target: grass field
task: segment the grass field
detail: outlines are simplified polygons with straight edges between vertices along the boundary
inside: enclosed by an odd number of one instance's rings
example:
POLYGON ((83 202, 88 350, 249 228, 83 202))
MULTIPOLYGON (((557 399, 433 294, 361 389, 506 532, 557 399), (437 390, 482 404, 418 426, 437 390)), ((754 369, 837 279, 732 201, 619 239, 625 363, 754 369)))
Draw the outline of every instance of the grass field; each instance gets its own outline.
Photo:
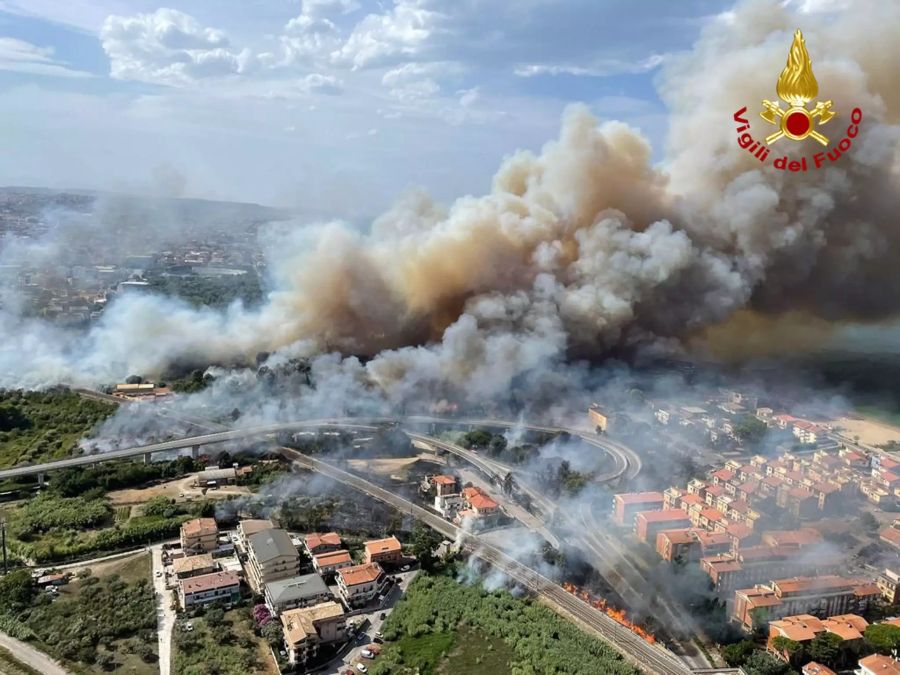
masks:
POLYGON ((0 672, 4 675, 42 675, 38 671, 17 660, 10 651, 4 648, 0 647, 0 672))
POLYGON ((470 629, 462 629, 456 633, 453 647, 435 670, 436 675, 454 675, 458 673, 465 673, 493 675, 504 675, 511 672, 510 663, 515 660, 515 656, 511 648, 502 640, 498 638, 490 638, 470 629))

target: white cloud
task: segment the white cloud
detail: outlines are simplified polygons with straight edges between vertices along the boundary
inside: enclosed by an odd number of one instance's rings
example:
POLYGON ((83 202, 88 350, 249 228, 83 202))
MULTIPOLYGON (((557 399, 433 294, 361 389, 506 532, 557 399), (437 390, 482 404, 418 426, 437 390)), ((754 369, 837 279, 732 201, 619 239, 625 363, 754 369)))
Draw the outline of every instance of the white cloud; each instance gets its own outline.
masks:
POLYGON ((605 77, 624 74, 636 74, 650 71, 661 65, 666 59, 666 55, 654 54, 640 61, 631 62, 614 59, 606 59, 587 65, 546 64, 533 64, 521 65, 515 68, 515 74, 520 77, 531 77, 541 75, 567 75, 597 77, 605 77))
POLYGON ((455 64, 443 63, 418 63, 412 62, 387 71, 382 77, 382 84, 389 88, 390 95, 402 101, 409 101, 434 97, 442 90, 435 78, 439 76, 448 74, 457 69, 455 64))
POLYGON ((335 95, 343 93, 343 85, 341 81, 334 76, 317 73, 313 73, 304 77, 301 82, 300 89, 306 93, 317 93, 335 95))
POLYGON ((338 30, 334 23, 326 18, 311 16, 303 13, 288 22, 280 39, 284 52, 284 56, 279 65, 286 65, 297 62, 310 61, 326 61, 329 53, 340 45, 340 38, 338 30))
POLYGON ((8 37, 0 37, 0 70, 47 76, 75 78, 92 77, 90 73, 69 68, 66 64, 53 58, 54 50, 49 47, 39 47, 28 42, 8 37))
POLYGON ((316 18, 321 18, 338 15, 343 15, 351 13, 359 9, 360 5, 356 0, 303 0, 302 5, 302 14, 316 18))
POLYGON ((418 0, 397 0, 393 9, 384 14, 370 14, 358 23, 343 46, 333 54, 333 60, 337 63, 351 66, 355 69, 388 64, 404 58, 413 57, 423 48, 436 29, 441 15, 424 7, 418 0))
POLYGON ((220 30, 202 26, 192 17, 177 10, 162 8, 150 14, 139 14, 131 17, 109 16, 104 23, 100 34, 102 45, 111 61, 111 76, 117 79, 134 80, 167 85, 182 86, 201 78, 222 76, 244 72, 250 65, 253 58, 248 50, 238 51, 232 48, 226 35, 220 30))

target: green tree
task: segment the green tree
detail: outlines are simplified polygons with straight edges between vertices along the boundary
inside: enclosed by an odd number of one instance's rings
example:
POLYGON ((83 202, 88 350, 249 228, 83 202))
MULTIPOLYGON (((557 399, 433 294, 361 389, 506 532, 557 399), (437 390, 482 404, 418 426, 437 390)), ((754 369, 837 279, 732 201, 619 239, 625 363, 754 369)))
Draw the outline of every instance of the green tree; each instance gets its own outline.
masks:
POLYGON ((755 646, 753 642, 749 640, 744 640, 726 646, 721 649, 722 657, 730 667, 741 667, 755 650, 755 646))
POLYGON ((261 630, 262 637, 265 639, 272 648, 277 650, 282 648, 283 642, 283 632, 280 622, 276 621, 272 621, 264 626, 261 630))
POLYGON ((799 642, 783 636, 777 636, 772 641, 772 646, 780 652, 787 654, 790 662, 793 663, 801 658, 803 650, 803 645, 799 642))
POLYGON ((435 560, 433 552, 440 544, 442 540, 441 535, 418 522, 414 527, 411 537, 411 552, 418 560, 421 566, 426 570, 434 568, 435 560))
POLYGON ((763 651, 756 651, 746 659, 743 666, 744 672, 748 675, 786 675, 790 669, 791 665, 763 651))
POLYGON ((208 625, 214 628, 219 627, 224 623, 225 613, 221 607, 212 606, 205 614, 205 620, 208 625))
POLYGON ((33 579, 28 569, 17 569, 0 578, 0 607, 5 612, 14 614, 29 606, 35 594, 35 587, 33 579))
POLYGON ((866 511, 859 517, 859 524, 863 530, 866 530, 870 532, 874 532, 879 529, 879 524, 877 519, 870 512, 866 511))
POLYGON ((752 415, 745 415, 735 422, 733 429, 736 437, 746 443, 753 445, 760 443, 766 435, 768 428, 764 422, 752 415))
POLYGON ((809 656, 814 660, 829 666, 835 665, 840 654, 840 650, 843 639, 838 635, 828 632, 823 632, 815 636, 811 642, 809 648, 809 656))
POLYGON ((883 623, 870 625, 866 629, 864 635, 866 642, 876 650, 884 654, 888 654, 900 646, 900 627, 891 624, 883 623))

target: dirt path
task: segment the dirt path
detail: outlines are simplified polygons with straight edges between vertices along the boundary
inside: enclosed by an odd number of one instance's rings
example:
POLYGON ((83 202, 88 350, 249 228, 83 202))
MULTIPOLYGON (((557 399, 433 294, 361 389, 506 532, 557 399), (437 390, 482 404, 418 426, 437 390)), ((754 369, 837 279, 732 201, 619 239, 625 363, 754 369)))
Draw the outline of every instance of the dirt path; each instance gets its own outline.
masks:
POLYGON ((15 659, 45 675, 71 675, 65 668, 49 656, 24 642, 0 632, 0 645, 8 650, 13 654, 15 659))
POLYGON ((201 489, 194 486, 196 474, 186 476, 145 488, 135 489, 125 489, 108 492, 108 497, 113 507, 140 504, 158 496, 163 496, 181 501, 203 497, 209 499, 223 499, 231 495, 249 495, 252 491, 246 486, 225 486, 207 491, 205 495, 201 489))

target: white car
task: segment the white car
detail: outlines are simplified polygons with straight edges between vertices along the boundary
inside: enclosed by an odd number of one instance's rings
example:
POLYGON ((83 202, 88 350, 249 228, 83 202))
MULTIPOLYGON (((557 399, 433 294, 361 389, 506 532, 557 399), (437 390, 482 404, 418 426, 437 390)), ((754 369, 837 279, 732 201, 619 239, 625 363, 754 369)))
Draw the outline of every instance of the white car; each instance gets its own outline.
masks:
POLYGON ((410 569, 410 565, 405 565, 401 567, 401 571, 404 572, 409 571, 410 569))
POLYGON ((363 673, 367 673, 368 669, 365 665, 361 663, 356 663, 356 668, 359 672, 363 673))
POLYGON ((360 653, 362 657, 367 659, 371 659, 374 657, 374 653, 368 649, 363 649, 360 653))

